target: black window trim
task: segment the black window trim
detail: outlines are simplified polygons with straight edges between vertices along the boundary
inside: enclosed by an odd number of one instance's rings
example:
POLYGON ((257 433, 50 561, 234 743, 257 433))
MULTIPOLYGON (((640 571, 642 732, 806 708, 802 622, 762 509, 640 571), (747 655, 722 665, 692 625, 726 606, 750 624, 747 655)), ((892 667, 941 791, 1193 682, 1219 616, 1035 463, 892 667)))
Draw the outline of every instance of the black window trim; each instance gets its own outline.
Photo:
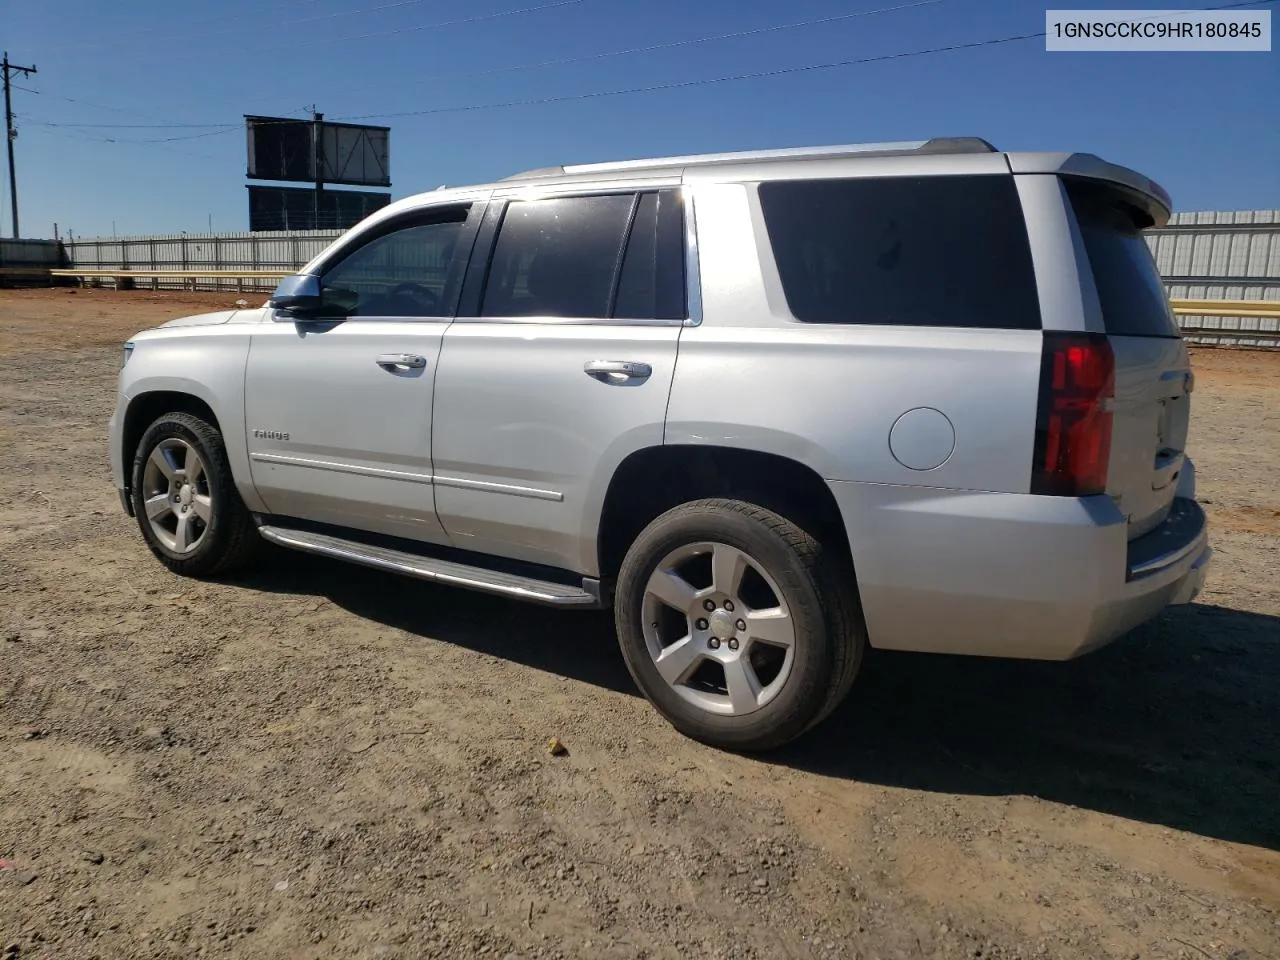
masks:
POLYGON ((573 325, 622 326, 681 326, 698 322, 700 317, 694 318, 690 308, 690 258, 697 246, 691 248, 692 224, 688 211, 689 193, 680 183, 662 182, 587 188, 572 188, 543 192, 528 197, 512 194, 491 197, 480 221, 453 322, 515 324, 543 323, 573 325), (632 204, 620 245, 610 293, 609 310, 611 315, 616 305, 617 290, 640 196, 646 193, 671 193, 681 200, 682 222, 679 240, 682 250, 684 317, 675 319, 594 317, 482 316, 480 312, 484 293, 496 248, 497 237, 508 207, 514 202, 626 195, 632 195, 632 204))
POLYGON ((644 192, 636 190, 632 195, 631 202, 618 250, 616 254, 611 283, 611 287, 607 304, 607 315, 609 319, 613 319, 617 306, 617 299, 622 279, 623 267, 626 255, 631 242, 636 216, 644 192))

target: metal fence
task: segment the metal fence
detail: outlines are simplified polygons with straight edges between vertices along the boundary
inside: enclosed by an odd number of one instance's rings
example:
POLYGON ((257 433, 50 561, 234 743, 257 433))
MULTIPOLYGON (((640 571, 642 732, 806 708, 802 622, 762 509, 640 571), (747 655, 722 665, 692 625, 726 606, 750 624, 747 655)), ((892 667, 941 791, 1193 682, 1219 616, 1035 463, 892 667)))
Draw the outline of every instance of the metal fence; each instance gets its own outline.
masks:
MULTIPOLYGON (((1174 215, 1166 227, 1147 231, 1146 237, 1171 298, 1182 300, 1235 300, 1280 302, 1280 210, 1187 213, 1174 215)), ((1188 341, 1256 347, 1280 347, 1280 317, 1183 315, 1178 318, 1188 341)))
MULTIPOLYGON (((179 234, 116 238, 76 238, 62 242, 71 268, 94 270, 159 270, 174 271, 211 270, 220 272, 239 270, 292 272, 307 263, 344 233, 340 230, 247 233, 179 234)), ((229 276, 200 278, 198 288, 209 290, 243 290, 243 283, 229 276)), ((176 289, 193 286, 191 280, 163 276, 146 282, 157 289, 176 289)), ((274 281, 260 280, 251 286, 268 290, 274 287, 274 281)))
MULTIPOLYGON (((1280 302, 1280 210, 1184 213, 1174 215, 1167 226, 1147 231, 1146 237, 1171 298, 1181 300, 1219 299, 1280 302)), ((66 266, 89 270, 134 270, 295 271, 343 234, 338 230, 246 233, 180 234, 117 238, 74 239, 63 242, 66 266)), ((1178 318, 1188 340, 1248 346, 1280 347, 1280 317, 1183 315, 1178 318)), ((159 289, 190 287, 218 290, 246 289, 246 281, 229 276, 192 279, 169 277, 147 278, 140 281, 159 289)), ((248 287, 267 291, 275 285, 270 279, 249 279, 248 287)), ((12 248, 22 255, 33 255, 29 247, 12 248)), ((9 246, 2 253, 12 256, 9 246)))

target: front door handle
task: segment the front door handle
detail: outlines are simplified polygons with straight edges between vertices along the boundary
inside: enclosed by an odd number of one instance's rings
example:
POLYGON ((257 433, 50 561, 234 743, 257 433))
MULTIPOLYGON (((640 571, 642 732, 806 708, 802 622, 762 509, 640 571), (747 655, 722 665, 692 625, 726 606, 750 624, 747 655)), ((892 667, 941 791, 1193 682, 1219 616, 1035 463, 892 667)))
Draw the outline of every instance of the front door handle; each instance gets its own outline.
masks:
POLYGON ((584 373, 606 383, 622 384, 636 380, 645 380, 652 375, 652 367, 647 363, 631 361, 593 360, 584 363, 584 373))
POLYGON ((398 354, 383 354, 378 356, 375 361, 378 366, 393 372, 397 369, 418 369, 425 368, 427 362, 424 356, 400 353, 398 354))

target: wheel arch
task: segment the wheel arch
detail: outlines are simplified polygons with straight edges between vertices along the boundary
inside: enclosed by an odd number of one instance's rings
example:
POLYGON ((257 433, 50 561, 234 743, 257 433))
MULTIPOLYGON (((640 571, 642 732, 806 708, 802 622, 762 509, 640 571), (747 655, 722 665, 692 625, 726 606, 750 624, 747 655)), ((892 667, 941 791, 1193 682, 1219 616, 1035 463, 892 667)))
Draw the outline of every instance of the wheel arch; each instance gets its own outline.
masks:
POLYGON ((628 455, 613 473, 604 498, 597 535, 597 558, 602 584, 611 584, 631 543, 647 524, 670 508, 691 500, 718 497, 746 500, 787 517, 823 543, 835 549, 842 560, 852 565, 851 549, 841 511, 829 486, 812 467, 783 455, 722 446, 674 444, 642 448, 628 455))
POLYGON ((121 434, 121 449, 122 461, 125 465, 124 477, 126 488, 131 490, 132 480, 131 466, 139 444, 146 429, 159 417, 167 413, 183 412, 199 417, 225 435, 214 410, 208 402, 195 394, 174 390, 157 389, 141 393, 131 398, 125 412, 121 434))
POLYGON ((247 471, 236 470, 236 452, 243 444, 242 430, 238 435, 233 422, 223 422, 225 418, 219 418, 211 398, 205 395, 199 384, 192 382, 162 382, 138 391, 130 397, 120 424, 120 451, 126 505, 132 516, 132 466, 138 445, 148 427, 159 417, 167 413, 187 413, 205 420, 220 433, 227 448, 237 486, 246 503, 257 500, 251 486, 246 490, 247 471))

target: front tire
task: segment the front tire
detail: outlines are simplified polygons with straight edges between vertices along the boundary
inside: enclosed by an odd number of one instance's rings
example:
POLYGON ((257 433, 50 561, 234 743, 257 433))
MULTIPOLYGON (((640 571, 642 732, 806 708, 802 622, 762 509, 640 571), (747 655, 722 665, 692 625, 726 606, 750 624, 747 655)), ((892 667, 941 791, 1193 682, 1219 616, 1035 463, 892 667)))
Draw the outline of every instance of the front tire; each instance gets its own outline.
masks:
POLYGON ((831 712, 851 686, 866 645, 852 573, 846 562, 785 517, 756 505, 737 500, 709 499, 682 504, 657 518, 638 536, 624 559, 617 583, 615 617, 622 652, 635 683, 663 716, 684 734, 715 747, 744 751, 776 748, 800 735, 831 712))
POLYGON ((155 555, 171 571, 185 576, 202 577, 229 572, 247 563, 260 542, 251 517, 236 488, 219 430, 199 417, 185 412, 172 412, 157 418, 142 436, 133 460, 131 493, 135 516, 145 540, 155 555))

